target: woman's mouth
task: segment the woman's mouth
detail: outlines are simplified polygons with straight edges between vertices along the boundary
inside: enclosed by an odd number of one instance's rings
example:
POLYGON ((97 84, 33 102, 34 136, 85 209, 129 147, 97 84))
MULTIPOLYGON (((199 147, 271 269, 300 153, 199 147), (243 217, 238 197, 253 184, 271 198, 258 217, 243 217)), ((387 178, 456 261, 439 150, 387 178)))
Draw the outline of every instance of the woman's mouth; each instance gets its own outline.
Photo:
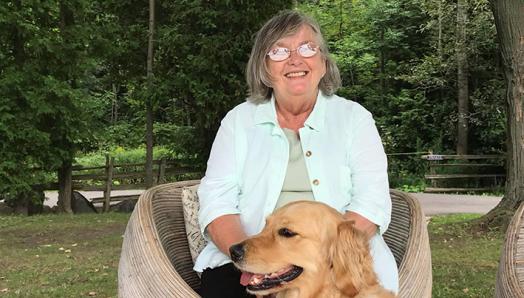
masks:
POLYGON ((308 74, 308 72, 306 71, 298 71, 296 72, 290 72, 285 74, 285 77, 290 78, 302 77, 308 74))

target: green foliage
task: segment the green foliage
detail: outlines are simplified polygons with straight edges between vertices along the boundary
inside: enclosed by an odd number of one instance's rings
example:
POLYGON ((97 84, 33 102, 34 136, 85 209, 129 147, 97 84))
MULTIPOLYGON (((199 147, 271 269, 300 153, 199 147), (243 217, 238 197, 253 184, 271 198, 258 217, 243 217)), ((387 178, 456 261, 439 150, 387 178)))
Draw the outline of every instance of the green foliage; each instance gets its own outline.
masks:
POLYGON ((248 58, 254 33, 264 21, 279 10, 291 7, 291 1, 257 1, 243 2, 220 1, 213 3, 194 1, 176 1, 158 3, 156 24, 154 77, 151 86, 146 82, 145 75, 148 16, 148 1, 126 0, 95 1, 75 0, 38 2, 13 0, 0 3, 0 26, 5 29, 0 32, 0 143, 0 192, 12 196, 33 191, 34 185, 45 183, 49 174, 71 161, 78 152, 105 151, 119 146, 138 147, 145 141, 145 102, 150 99, 154 103, 156 144, 170 147, 170 156, 199 156, 203 165, 221 118, 230 108, 245 100, 244 68, 248 58))
MULTIPOLYGON (((456 63, 455 58, 456 3, 451 1, 411 0, 400 0, 338 1, 303 1, 298 8, 315 16, 319 21, 329 42, 330 49, 341 71, 344 85, 338 94, 361 103, 373 113, 388 153, 428 151, 441 152, 453 152, 455 147, 455 136, 457 117, 456 63)), ((470 139, 471 153, 491 153, 504 151, 505 134, 503 102, 503 81, 497 60, 497 43, 493 19, 487 0, 468 1, 467 43, 470 78, 470 139)), ((415 166, 408 166, 407 170, 416 173, 415 166)))
POLYGON ((90 95, 85 87, 85 79, 93 64, 85 43, 91 31, 81 22, 88 12, 84 0, 73 0, 64 2, 3 1, 0 5, 2 12, 0 19, 0 26, 6 30, 0 31, 0 52, 2 56, 0 70, 0 133, 0 192, 14 196, 32 191, 34 185, 45 183, 46 171, 58 169, 65 161, 70 160, 78 149, 91 138, 90 129, 95 121, 88 121, 90 95))
MULTIPOLYGON (((294 1, 224 1, 210 2, 178 0, 157 3, 155 43, 154 79, 146 82, 148 0, 99 1, 71 0, 41 2, 9 0, 0 5, 0 73, 0 193, 14 196, 35 191, 33 185, 48 183, 49 175, 80 153, 108 152, 115 148, 140 148, 145 141, 145 102, 151 100, 154 105, 154 122, 155 145, 169 149, 171 156, 198 157, 203 166, 221 119, 233 106, 245 100, 244 70, 252 44, 252 36, 262 23, 279 10, 295 5, 319 21, 341 73, 344 85, 338 94, 362 104, 373 113, 387 152, 425 152, 452 153, 455 147, 456 105, 456 66, 455 57, 456 3, 452 1, 410 0, 294 1)), ((504 82, 500 71, 495 28, 487 0, 468 0, 467 44, 470 96, 470 153, 499 153, 505 150, 504 82)), ((415 178, 425 171, 419 160, 390 163, 392 185, 424 185, 415 178)))
MULTIPOLYGON (((131 149, 122 147, 115 147, 108 151, 92 152, 78 156, 75 160, 75 163, 84 166, 84 167, 99 166, 105 165, 106 154, 110 156, 115 158, 115 163, 121 164, 124 163, 144 163, 145 157, 146 152, 144 147, 136 148, 131 149)), ((173 159, 179 157, 178 155, 173 155, 173 151, 165 147, 155 147, 154 150, 153 159, 157 160, 163 158, 173 159)))
POLYGON ((388 155, 389 186, 392 188, 398 189, 409 192, 422 192, 426 186, 424 175, 427 171, 427 161, 421 159, 421 153, 415 153, 417 154, 401 155, 388 155))

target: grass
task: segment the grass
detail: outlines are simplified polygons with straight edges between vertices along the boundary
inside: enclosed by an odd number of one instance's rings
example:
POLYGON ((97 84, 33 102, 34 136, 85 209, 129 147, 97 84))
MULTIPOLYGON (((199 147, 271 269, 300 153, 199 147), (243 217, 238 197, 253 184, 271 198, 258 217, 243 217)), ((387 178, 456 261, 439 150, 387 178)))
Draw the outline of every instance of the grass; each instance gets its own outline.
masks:
POLYGON ((117 297, 117 270, 123 233, 130 214, 110 213, 112 214, 66 215, 47 215, 27 217, 15 216, 0 217, 0 297, 117 297))
POLYGON ((432 254, 433 276, 433 297, 494 297, 496 273, 504 236, 498 231, 490 231, 484 234, 472 234, 469 230, 469 221, 478 217, 480 215, 468 214, 450 215, 432 217, 428 227, 432 254))
MULTIPOLYGON (((70 215, 47 215, 27 217, 13 216, 0 217, 0 297, 117 297, 117 270, 123 232, 130 214, 110 213, 68 216, 70 215)), ((493 297, 496 271, 503 237, 498 231, 492 231, 482 235, 472 235, 469 231, 467 221, 475 218, 479 215, 460 214, 456 215, 432 217, 428 225, 432 252, 433 270, 433 297, 493 297)))

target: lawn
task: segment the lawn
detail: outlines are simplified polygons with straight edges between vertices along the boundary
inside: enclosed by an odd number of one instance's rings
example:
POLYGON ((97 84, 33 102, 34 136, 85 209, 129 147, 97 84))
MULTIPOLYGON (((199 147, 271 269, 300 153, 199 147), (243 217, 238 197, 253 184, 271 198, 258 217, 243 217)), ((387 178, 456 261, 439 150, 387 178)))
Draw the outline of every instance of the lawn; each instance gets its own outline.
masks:
MULTIPOLYGON (((120 213, 104 214, 78 215, 47 215, 27 217, 13 216, 0 217, 0 297, 117 297, 117 269, 123 234, 129 215, 120 213)), ((433 264, 433 297, 492 297, 494 292, 495 277, 503 236, 495 231, 480 235, 472 235, 468 231, 467 222, 478 215, 453 215, 432 217, 429 223, 429 227, 433 264)))
POLYGON ((122 238, 129 215, 120 213, 69 216, 71 215, 47 215, 27 217, 15 216, 0 217, 0 297, 84 297, 88 296, 105 297, 117 297, 117 271, 122 238))
POLYGON ((478 215, 468 214, 453 215, 432 217, 428 226, 432 255, 433 277, 433 297, 494 297, 496 273, 504 237, 500 231, 491 231, 484 234, 473 234, 469 232, 468 221, 478 217, 478 215))

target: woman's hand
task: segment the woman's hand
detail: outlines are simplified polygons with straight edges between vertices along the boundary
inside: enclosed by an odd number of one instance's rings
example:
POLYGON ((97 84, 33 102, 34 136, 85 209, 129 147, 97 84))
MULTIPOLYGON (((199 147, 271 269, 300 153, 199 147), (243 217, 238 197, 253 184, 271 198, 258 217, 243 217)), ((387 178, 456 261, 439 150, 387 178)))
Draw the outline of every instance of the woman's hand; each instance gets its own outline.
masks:
POLYGON ((359 230, 365 233, 369 238, 373 237, 376 233, 377 229, 377 225, 370 221, 366 218, 357 213, 351 211, 347 211, 343 216, 346 220, 349 220, 354 221, 354 227, 359 230))
POLYGON ((229 256, 229 249, 231 245, 238 243, 246 239, 247 237, 244 231, 240 222, 240 216, 237 214, 230 214, 221 216, 212 221, 207 227, 207 231, 213 242, 218 247, 220 251, 229 256))

